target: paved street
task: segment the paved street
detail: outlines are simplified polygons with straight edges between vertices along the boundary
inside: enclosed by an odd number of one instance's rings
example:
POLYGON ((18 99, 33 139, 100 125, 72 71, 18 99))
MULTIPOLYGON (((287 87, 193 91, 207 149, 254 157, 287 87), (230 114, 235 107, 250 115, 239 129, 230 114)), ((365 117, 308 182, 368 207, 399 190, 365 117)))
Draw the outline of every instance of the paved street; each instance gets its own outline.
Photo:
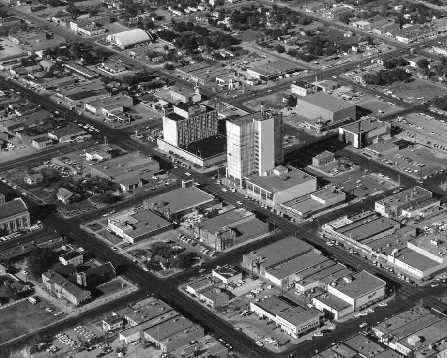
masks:
MULTIPOLYGON (((390 289, 396 292, 397 297, 388 307, 378 309, 373 314, 340 324, 335 331, 302 344, 284 353, 267 356, 284 357, 307 357, 357 332, 359 323, 364 321, 373 324, 393 314, 408 308, 424 298, 424 303, 441 311, 447 311, 447 305, 436 298, 446 288, 421 289, 401 281, 387 271, 377 267, 361 257, 350 255, 343 250, 336 247, 328 247, 317 234, 318 226, 343 214, 353 213, 372 208, 375 200, 385 195, 370 197, 361 202, 353 204, 344 209, 326 214, 313 223, 308 223, 298 226, 268 210, 262 209, 252 201, 244 199, 239 193, 224 192, 209 176, 189 170, 193 177, 205 190, 226 202, 231 203, 242 201, 245 207, 263 217, 276 226, 280 232, 272 236, 235 249, 206 264, 204 268, 210 268, 217 264, 239 263, 243 254, 280 239, 293 234, 315 246, 327 255, 357 270, 365 269, 387 280, 390 289)), ((72 219, 63 219, 52 212, 42 219, 45 227, 43 231, 34 233, 20 239, 21 243, 43 240, 56 233, 65 235, 88 251, 95 253, 102 260, 110 260, 117 269, 140 287, 138 291, 132 295, 96 308, 77 317, 30 334, 15 341, 14 346, 19 345, 37 334, 53 335, 59 331, 126 304, 133 299, 139 299, 151 294, 164 300, 217 336, 223 338, 239 351, 250 357, 266 357, 266 352, 243 334, 233 329, 229 323, 219 318, 199 304, 177 290, 177 286, 197 273, 197 269, 189 269, 169 279, 161 279, 140 269, 126 258, 116 253, 102 241, 87 234, 80 229, 80 223, 84 220, 110 211, 110 207, 72 219)), ((129 138, 129 132, 121 129, 113 129, 88 117, 76 114, 53 102, 47 97, 38 94, 11 81, 1 81, 0 88, 12 87, 24 93, 27 98, 50 109, 65 113, 66 120, 92 124, 100 130, 101 134, 93 137, 93 141, 102 141, 105 135, 109 141, 127 150, 139 150, 155 157, 164 169, 172 168, 166 158, 155 151, 152 144, 144 145, 129 138)), ((346 149, 341 148, 338 152, 358 163, 361 167, 380 172, 400 181, 403 186, 409 187, 417 184, 416 180, 346 149)), ((32 165, 73 149, 68 146, 37 153, 20 160, 0 164, 0 172, 23 164, 32 165)), ((339 79, 341 83, 350 85, 367 93, 380 96, 404 108, 401 114, 416 110, 428 113, 426 105, 413 106, 357 84, 345 79, 339 79)), ((366 66, 372 59, 368 58, 363 60, 316 72, 303 78, 312 81, 316 75, 321 79, 337 76, 356 66, 366 66)), ((30 15, 26 15, 14 9, 7 9, 72 41, 80 41, 79 36, 30 15)), ((227 101, 235 105, 240 105, 246 101, 274 91, 286 89, 290 86, 290 81, 258 92, 227 101)), ((303 164, 313 152, 312 145, 289 154, 288 159, 303 164)), ((439 175, 424 182, 425 186, 445 199, 447 195, 436 188, 444 176, 439 175)), ((156 192, 146 192, 138 195, 129 201, 117 204, 115 210, 137 203, 156 192)), ((409 53, 410 47, 402 45, 396 50, 381 57, 390 58, 409 53)), ((333 138, 327 138, 316 143, 320 152, 325 145, 329 149, 338 142, 333 138)), ((142 66, 147 70, 160 71, 132 59, 120 53, 120 57, 129 64, 142 66)), ((181 178, 188 179, 183 169, 172 169, 173 173, 181 178)), ((12 247, 16 242, 9 242, 2 245, 0 249, 12 247)), ((165 71, 161 71, 162 76, 178 79, 165 71)), ((90 39, 81 39, 95 46, 100 46, 90 39)), ((422 51, 422 46, 414 46, 415 51, 422 51)), ((26 199, 29 204, 36 205, 30 199, 26 199)), ((163 187, 162 192, 170 189, 163 187)), ((192 85, 183 81, 184 85, 192 85)))

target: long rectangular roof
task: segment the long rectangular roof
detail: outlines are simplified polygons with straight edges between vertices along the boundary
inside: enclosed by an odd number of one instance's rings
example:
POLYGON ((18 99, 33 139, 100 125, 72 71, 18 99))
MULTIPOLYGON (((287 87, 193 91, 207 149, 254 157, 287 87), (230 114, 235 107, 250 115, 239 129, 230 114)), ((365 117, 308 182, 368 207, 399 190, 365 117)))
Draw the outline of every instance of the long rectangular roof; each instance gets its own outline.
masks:
POLYGON ((352 298, 358 298, 373 291, 385 286, 386 282, 379 278, 364 270, 354 275, 352 282, 340 282, 335 288, 339 291, 352 298))
POLYGON ((274 174, 265 176, 251 175, 246 178, 247 182, 257 186, 271 193, 274 193, 289 189, 289 188, 311 181, 316 181, 316 178, 309 174, 305 173, 305 172, 295 168, 289 168, 289 170, 286 174, 282 175, 278 175, 274 174))
POLYGON ((314 247, 301 240, 295 237, 290 236, 290 237, 281 240, 269 245, 263 247, 256 251, 251 252, 250 254, 262 259, 263 264, 266 268, 274 266, 281 262, 285 262, 291 258, 301 255, 312 250, 314 247))
POLYGON ((147 199, 149 203, 155 206, 157 211, 169 210, 171 214, 179 213, 205 204, 210 203, 214 200, 214 196, 211 195, 196 187, 192 186, 193 187, 179 188, 147 199))
POLYGON ((321 107, 329 111, 334 112, 345 109, 349 108, 354 107, 354 105, 344 100, 328 94, 321 92, 319 92, 314 94, 308 95, 299 99, 301 101, 309 103, 313 105, 321 107))

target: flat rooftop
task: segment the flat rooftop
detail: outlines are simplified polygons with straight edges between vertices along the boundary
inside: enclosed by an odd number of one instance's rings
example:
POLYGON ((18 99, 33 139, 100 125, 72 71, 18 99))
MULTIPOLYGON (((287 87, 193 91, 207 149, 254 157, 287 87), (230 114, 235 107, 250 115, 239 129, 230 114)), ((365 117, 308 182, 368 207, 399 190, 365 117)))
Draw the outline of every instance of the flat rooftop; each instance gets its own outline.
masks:
POLYGON ((274 174, 266 176, 252 175, 248 176, 245 180, 249 183, 259 187, 271 193, 276 193, 307 182, 312 181, 316 182, 316 178, 298 169, 292 167, 288 167, 289 171, 285 174, 278 175, 274 174))
POLYGON ((138 332, 140 332, 158 325, 163 322, 170 319, 175 319, 176 317, 180 317, 178 312, 174 310, 164 312, 161 314, 152 318, 146 320, 140 323, 136 326, 129 327, 121 332, 120 331, 120 335, 124 337, 131 337, 138 332))
POLYGON ((385 350, 382 346, 363 335, 358 334, 353 337, 343 342, 356 351, 361 354, 362 357, 375 358, 377 355, 385 350))
POLYGON ((387 218, 379 216, 378 214, 373 214, 357 219, 354 221, 335 230, 338 232, 357 241, 362 241, 371 237, 389 230, 399 224, 387 218))
POLYGON ((328 258, 322 255, 313 252, 309 252, 282 263, 273 267, 268 270, 268 274, 273 276, 279 279, 285 278, 293 274, 322 263, 329 260, 328 258))
POLYGON ((335 192, 330 188, 324 188, 324 189, 302 196, 293 199, 288 202, 281 204, 291 210, 295 211, 301 215, 306 215, 329 206, 323 202, 330 200, 334 200, 335 204, 343 202, 346 198, 346 194, 343 192, 335 192))
POLYGON ((226 226, 230 226, 235 223, 249 217, 254 217, 254 214, 242 208, 235 208, 237 209, 230 210, 211 218, 205 220, 198 224, 198 228, 199 227, 212 233, 217 231, 226 226))
POLYGON ((404 205, 411 202, 420 200, 424 198, 432 196, 432 192, 419 186, 415 186, 415 187, 407 189, 395 194, 386 197, 376 202, 386 206, 399 206, 404 205))
POLYGON ((164 321, 159 324, 149 328, 144 331, 145 333, 154 338, 159 342, 164 340, 171 336, 176 334, 189 328, 191 328, 196 325, 184 316, 178 316, 165 321, 164 321))
POLYGON ((196 207, 210 203, 214 200, 215 197, 194 186, 190 187, 180 188, 155 196, 148 199, 148 203, 152 205, 160 212, 168 211, 172 214, 176 214, 196 207))
POLYGON ((143 210, 133 211, 127 210, 114 215, 108 218, 108 222, 123 230, 125 234, 135 239, 162 228, 168 227, 171 223, 158 215, 149 210, 143 210))
POLYGON ((437 262, 408 248, 404 248, 398 252, 395 256, 395 258, 404 263, 419 270, 424 271, 428 270, 440 265, 441 264, 437 262))
POLYGON ((386 123, 381 121, 369 119, 361 119, 361 120, 351 123, 347 124, 341 127, 345 130, 354 133, 359 133, 368 132, 381 127, 388 125, 390 125, 386 123))
POLYGON ((393 330, 391 333, 391 335, 398 339, 402 339, 409 336, 413 335, 417 332, 436 323, 441 319, 435 315, 427 315, 416 319, 418 320, 413 320, 402 326, 393 330))
POLYGON ((183 149, 201 158, 209 158, 226 152, 226 137, 218 135, 193 142, 189 144, 183 149))
POLYGON ((301 255, 314 249, 312 246, 301 240, 294 237, 289 237, 278 241, 274 243, 263 247, 256 251, 251 252, 247 255, 254 256, 260 258, 264 266, 267 268, 274 266, 282 262, 289 260, 296 256, 301 255))
POLYGON ((314 298, 315 299, 338 311, 344 310, 346 308, 350 306, 348 303, 334 295, 329 293, 324 293, 314 298))
POLYGON ((440 258, 444 258, 447 254, 447 237, 445 234, 435 233, 419 236, 413 240, 409 241, 409 247, 414 246, 440 258))
POLYGON ((402 355, 396 352, 391 349, 386 349, 386 350, 376 355, 375 358, 402 358, 402 355))
POLYGON ((146 173, 150 174, 155 172, 159 170, 158 162, 151 157, 147 156, 140 152, 136 151, 119 156, 93 165, 91 167, 96 170, 109 176, 110 177, 114 178, 128 174, 141 174, 146 173))
POLYGON ((173 308, 163 301, 150 297, 143 300, 130 307, 125 313, 125 316, 129 319, 139 324, 145 321, 150 320, 164 313, 168 312, 173 311, 173 308))
POLYGON ((441 320, 418 331, 413 334, 420 338, 420 342, 416 346, 416 347, 408 342, 408 336, 407 339, 402 339, 400 343, 408 348, 413 349, 421 349, 430 345, 441 341, 447 337, 447 319, 445 318, 441 320))
POLYGON ((391 334, 396 330, 414 321, 418 321, 427 316, 437 317, 427 309, 419 306, 416 306, 408 310, 397 314, 389 318, 375 326, 373 330, 380 332, 384 334, 391 334))
POLYGON ((373 291, 380 289, 381 287, 385 287, 386 283, 384 280, 380 279, 375 276, 364 270, 353 276, 352 282, 347 283, 347 282, 340 280, 335 288, 337 290, 350 297, 355 298, 360 297, 373 291))
POLYGON ((346 101, 339 98, 322 92, 317 93, 313 94, 302 97, 298 99, 298 102, 303 101, 311 104, 325 109, 329 111, 334 112, 349 108, 355 107, 356 106, 346 101))

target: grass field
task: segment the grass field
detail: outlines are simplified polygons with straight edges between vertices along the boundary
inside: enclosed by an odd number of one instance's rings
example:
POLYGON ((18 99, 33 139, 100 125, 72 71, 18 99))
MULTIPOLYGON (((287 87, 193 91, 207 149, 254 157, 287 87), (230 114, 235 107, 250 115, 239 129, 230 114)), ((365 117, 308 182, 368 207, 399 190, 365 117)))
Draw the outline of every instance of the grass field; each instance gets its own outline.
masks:
POLYGON ((29 333, 37 329, 53 322, 60 318, 56 317, 51 313, 45 311, 45 307, 49 306, 49 303, 41 301, 34 305, 25 300, 8 307, 0 310, 0 343, 2 343, 24 334, 29 333))
POLYGON ((403 99, 413 100, 416 102, 417 98, 421 98, 424 100, 431 99, 437 96, 443 96, 447 95, 447 89, 436 85, 424 80, 416 79, 410 82, 396 82, 389 86, 389 89, 395 94, 403 99))

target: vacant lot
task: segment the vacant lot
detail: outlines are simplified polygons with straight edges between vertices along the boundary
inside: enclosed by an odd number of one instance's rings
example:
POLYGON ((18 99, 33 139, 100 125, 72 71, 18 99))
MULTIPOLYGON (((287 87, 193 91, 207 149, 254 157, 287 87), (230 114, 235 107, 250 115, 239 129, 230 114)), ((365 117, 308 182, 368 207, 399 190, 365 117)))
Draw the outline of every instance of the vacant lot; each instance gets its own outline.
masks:
POLYGON ((0 344, 22 335, 28 333, 53 322, 59 319, 49 312, 45 311, 46 307, 51 306, 46 302, 41 301, 34 305, 25 300, 8 307, 0 310, 0 344))
POLYGON ((108 282, 98 286, 97 289, 101 296, 106 296, 114 294, 120 291, 125 290, 131 287, 128 283, 128 282, 123 279, 119 277, 117 277, 117 278, 108 282))

